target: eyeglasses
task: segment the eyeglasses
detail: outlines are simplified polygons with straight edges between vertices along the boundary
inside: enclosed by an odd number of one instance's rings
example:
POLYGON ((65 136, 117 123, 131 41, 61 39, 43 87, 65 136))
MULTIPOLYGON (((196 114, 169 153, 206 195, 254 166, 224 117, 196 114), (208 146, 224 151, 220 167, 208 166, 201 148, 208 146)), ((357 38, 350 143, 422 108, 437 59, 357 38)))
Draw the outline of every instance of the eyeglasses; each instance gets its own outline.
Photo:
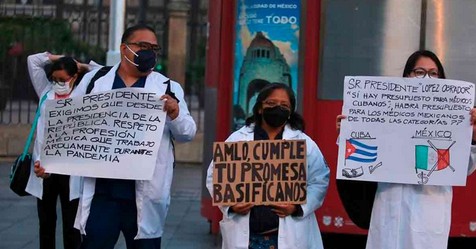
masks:
POLYGON ((54 80, 53 79, 52 84, 56 84, 62 86, 64 86, 66 83, 67 82, 54 80))
POLYGON ((129 45, 134 45, 140 48, 140 50, 153 50, 157 55, 160 52, 161 48, 160 46, 156 44, 152 44, 147 42, 127 42, 124 44, 129 45))
POLYGON ((431 78, 439 78, 439 74, 437 70, 432 70, 428 71, 422 68, 416 68, 412 70, 416 78, 423 78, 427 75, 431 78))
POLYGON ((272 100, 266 100, 262 102, 264 103, 263 104, 267 106, 267 107, 271 107, 271 108, 273 107, 280 106, 280 107, 285 109, 290 110, 291 108, 290 104, 286 102, 282 102, 280 103, 276 101, 272 100))
POLYGON ((51 82, 53 83, 51 84, 56 84, 60 86, 63 86, 68 83, 69 85, 69 82, 75 77, 70 77, 72 78, 67 79, 69 80, 63 81, 55 79, 54 78, 51 82))

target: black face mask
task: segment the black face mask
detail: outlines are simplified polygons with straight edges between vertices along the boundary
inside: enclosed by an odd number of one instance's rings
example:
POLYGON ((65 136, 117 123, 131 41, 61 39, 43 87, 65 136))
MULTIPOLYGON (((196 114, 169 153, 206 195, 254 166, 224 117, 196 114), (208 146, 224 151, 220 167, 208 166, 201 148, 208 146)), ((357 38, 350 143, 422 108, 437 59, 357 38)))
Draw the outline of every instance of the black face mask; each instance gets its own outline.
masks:
POLYGON ((262 114, 264 120, 269 126, 274 127, 279 127, 285 124, 288 119, 290 115, 290 110, 289 110, 278 105, 278 106, 263 109, 262 114))
POLYGON ((156 53, 152 50, 139 50, 138 52, 137 50, 137 55, 139 55, 134 58, 134 62, 138 65, 136 65, 137 69, 141 72, 147 72, 153 70, 156 64, 156 53))
POLYGON ((156 64, 156 53, 152 50, 140 50, 136 52, 132 51, 129 47, 127 47, 134 55, 134 62, 130 61, 127 57, 125 57, 131 64, 135 65, 139 72, 147 72, 152 71, 156 64))

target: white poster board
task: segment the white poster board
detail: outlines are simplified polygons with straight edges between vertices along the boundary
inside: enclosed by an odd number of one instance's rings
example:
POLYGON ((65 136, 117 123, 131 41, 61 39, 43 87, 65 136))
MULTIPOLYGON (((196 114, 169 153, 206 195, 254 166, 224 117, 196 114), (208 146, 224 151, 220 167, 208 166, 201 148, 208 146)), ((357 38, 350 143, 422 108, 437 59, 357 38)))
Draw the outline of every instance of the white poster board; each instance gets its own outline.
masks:
POLYGON ((342 113, 348 117, 342 121, 339 144, 337 179, 414 184, 464 186, 466 181, 472 135, 472 127, 470 123, 470 111, 473 106, 475 88, 473 83, 452 80, 384 77, 346 76, 344 83, 344 103, 342 113))
POLYGON ((53 100, 45 101, 45 117, 46 121, 41 159, 41 163, 47 173, 51 173, 108 178, 148 180, 152 178, 166 118, 166 114, 163 110, 163 102, 157 94, 148 92, 142 88, 125 88, 60 100, 53 100))

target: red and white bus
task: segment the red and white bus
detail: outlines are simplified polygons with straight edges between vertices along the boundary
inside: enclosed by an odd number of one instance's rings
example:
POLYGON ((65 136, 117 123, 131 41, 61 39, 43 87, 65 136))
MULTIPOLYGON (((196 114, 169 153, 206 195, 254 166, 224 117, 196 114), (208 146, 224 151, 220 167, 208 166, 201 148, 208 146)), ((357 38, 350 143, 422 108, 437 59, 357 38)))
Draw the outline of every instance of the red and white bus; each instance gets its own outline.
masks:
MULTIPOLYGON (((303 115, 306 122, 306 133, 315 140, 323 153, 331 169, 331 178, 327 195, 323 205, 316 213, 321 232, 326 233, 355 234, 366 234, 367 230, 359 228, 352 222, 343 206, 338 193, 335 180, 338 148, 336 144, 335 117, 341 112, 343 79, 347 75, 368 75, 401 76, 406 59, 414 51, 422 48, 434 51, 442 61, 448 78, 476 82, 476 14, 476 1, 424 0, 373 0, 369 1, 349 0, 301 0, 301 18, 299 53, 299 70, 297 86, 298 109, 303 115)), ((237 0, 209 0, 209 35, 207 56, 205 102, 206 114, 205 123, 204 162, 203 169, 204 175, 212 156, 212 142, 225 140, 232 131, 232 114, 233 98, 235 33, 237 0)), ((454 187, 451 237, 476 237, 476 207, 473 202, 476 197, 476 176, 469 176, 466 187, 454 187)), ((203 184, 201 213, 211 224, 212 233, 218 232, 222 213, 211 205, 211 198, 203 184)))

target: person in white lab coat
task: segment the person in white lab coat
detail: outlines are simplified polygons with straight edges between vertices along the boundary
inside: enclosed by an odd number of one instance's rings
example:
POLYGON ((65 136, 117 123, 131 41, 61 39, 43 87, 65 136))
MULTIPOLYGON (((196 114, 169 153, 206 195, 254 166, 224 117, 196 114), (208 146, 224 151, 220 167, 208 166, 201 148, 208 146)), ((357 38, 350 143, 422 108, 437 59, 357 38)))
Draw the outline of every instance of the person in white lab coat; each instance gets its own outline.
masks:
MULTIPOLYGON (((373 205, 366 248, 371 249, 420 249, 424 248, 441 249, 446 249, 447 247, 451 222, 452 186, 439 186, 404 184, 388 183, 379 182, 373 205)), ((412 77, 423 78, 427 77, 445 79, 444 69, 439 59, 432 51, 421 50, 413 53, 408 59, 404 68, 403 77, 412 77)), ((468 175, 475 171, 476 147, 472 144, 468 168, 468 175)), ((476 141, 476 112, 474 108, 470 113, 473 127, 473 141, 476 141)), ((346 116, 338 115, 336 127, 338 132, 340 131, 340 121, 346 116)))
MULTIPOLYGON (((44 105, 42 105, 39 119, 37 124, 35 141, 32 159, 32 164, 30 177, 26 187, 26 191, 37 198, 37 206, 39 219, 40 249, 48 249, 55 248, 56 212, 57 199, 60 198, 63 222, 63 240, 65 249, 78 249, 81 239, 79 231, 73 227, 78 204, 79 192, 79 177, 53 174, 45 174, 44 169, 40 167, 41 155, 41 149, 44 141, 43 140, 45 121, 45 110, 44 105)), ((45 52, 31 55, 27 59, 29 75, 35 91, 40 99, 46 94, 48 99, 60 99, 70 97, 73 93, 76 86, 87 71, 98 65, 93 62, 89 65, 76 62, 72 57, 65 57, 45 52), (50 80, 45 70, 45 66, 50 66, 50 80)))
MULTIPOLYGON (((300 249, 318 249, 323 248, 322 240, 314 212, 322 205, 327 189, 329 181, 329 170, 322 154, 315 142, 303 132, 304 122, 301 116, 295 112, 296 102, 293 91, 286 84, 272 83, 260 91, 253 109, 253 116, 248 118, 244 127, 230 135, 227 142, 238 141, 288 139, 306 139, 307 153, 307 202, 302 205, 282 205, 256 206, 249 204, 238 204, 231 206, 221 206, 220 208, 223 213, 223 218, 220 224, 223 241, 222 248, 248 248, 255 249, 259 248, 300 249)), ((211 163, 207 173, 207 188, 213 197, 212 183, 213 163, 211 163)))
POLYGON ((153 71, 156 64, 156 57, 160 49, 154 29, 146 25, 140 24, 126 29, 123 35, 120 48, 121 56, 121 61, 98 78, 98 74, 101 70, 95 70, 86 75, 78 87, 85 93, 92 79, 96 78, 91 94, 122 88, 135 87, 144 88, 150 92, 158 94, 164 102, 164 109, 167 115, 155 165, 155 169, 151 180, 133 180, 84 177, 84 183, 81 189, 80 201, 75 223, 75 227, 79 229, 83 235, 81 249, 113 249, 122 231, 128 249, 159 249, 161 245, 161 239, 170 202, 170 191, 174 166, 173 140, 180 142, 192 141, 196 132, 196 125, 188 110, 184 97, 184 93, 179 83, 172 81, 160 73, 153 71))

